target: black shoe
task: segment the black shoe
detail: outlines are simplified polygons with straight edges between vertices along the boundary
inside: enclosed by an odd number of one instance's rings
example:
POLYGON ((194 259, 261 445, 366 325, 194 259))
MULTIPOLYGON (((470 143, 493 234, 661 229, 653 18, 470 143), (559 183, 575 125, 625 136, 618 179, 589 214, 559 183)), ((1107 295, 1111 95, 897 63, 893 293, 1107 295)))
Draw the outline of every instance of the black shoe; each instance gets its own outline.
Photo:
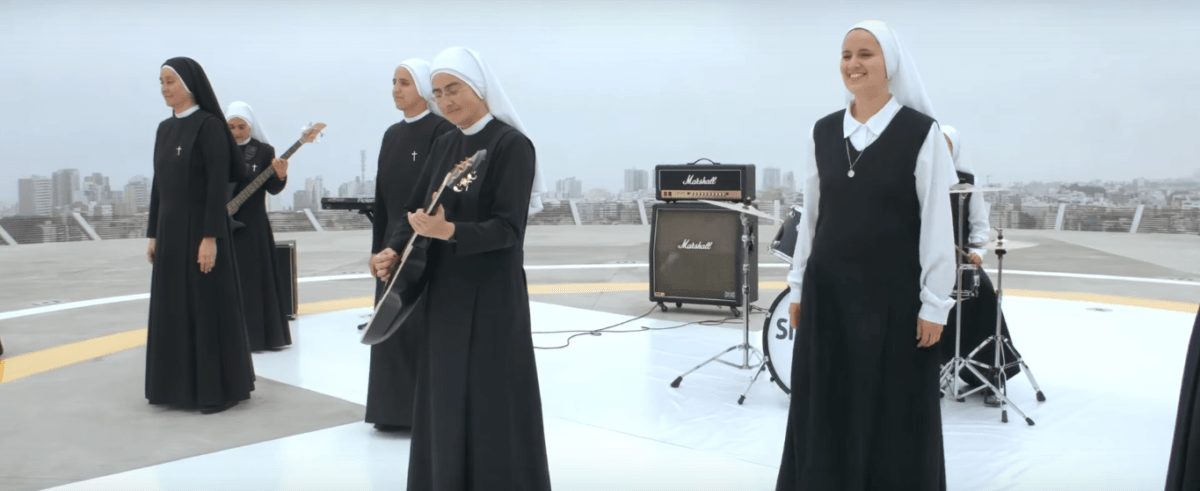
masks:
POLYGON ((218 413, 224 411, 237 405, 239 403, 236 401, 229 401, 223 404, 211 406, 205 406, 200 408, 200 413, 205 415, 218 413))
POLYGON ((378 423, 374 425, 375 429, 382 432, 397 432, 410 431, 412 426, 391 425, 378 423))

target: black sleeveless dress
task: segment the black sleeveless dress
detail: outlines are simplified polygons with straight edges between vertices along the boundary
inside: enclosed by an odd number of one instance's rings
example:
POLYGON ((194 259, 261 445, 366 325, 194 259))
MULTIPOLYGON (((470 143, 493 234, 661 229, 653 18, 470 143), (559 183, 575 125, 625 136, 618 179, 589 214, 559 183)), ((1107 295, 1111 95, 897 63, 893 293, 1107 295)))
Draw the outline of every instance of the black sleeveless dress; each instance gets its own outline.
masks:
POLYGON ((801 317, 795 341, 792 374, 793 390, 777 490, 901 491, 946 489, 940 406, 938 346, 917 348, 916 332, 921 305, 920 204, 914 175, 920 150, 935 120, 911 108, 903 107, 857 162, 853 179, 847 175, 849 163, 842 126, 844 109, 818 120, 813 132, 820 191, 816 228, 803 280, 801 317))

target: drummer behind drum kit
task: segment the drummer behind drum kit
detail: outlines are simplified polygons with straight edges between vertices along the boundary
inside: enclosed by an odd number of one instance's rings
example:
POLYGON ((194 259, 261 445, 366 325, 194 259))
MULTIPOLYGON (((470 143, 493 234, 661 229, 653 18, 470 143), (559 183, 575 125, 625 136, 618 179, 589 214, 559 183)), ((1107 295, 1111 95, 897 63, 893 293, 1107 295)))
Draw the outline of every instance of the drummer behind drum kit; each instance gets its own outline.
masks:
MULTIPOLYGON (((1022 356, 1013 349, 1011 341, 1001 332, 1001 318, 1003 259, 1008 250, 1033 247, 1037 244, 1005 240, 1002 230, 998 229, 998 240, 977 244, 969 244, 970 248, 994 251, 1000 260, 996 286, 997 300, 996 334, 986 339, 965 358, 961 356, 961 302, 978 296, 979 270, 975 265, 958 260, 957 282, 954 293, 958 315, 955 357, 942 367, 940 380, 943 394, 951 393, 956 401, 963 402, 968 395, 988 388, 1000 399, 1001 422, 1007 422, 1007 406, 1012 406, 1031 426, 1035 423, 1006 397, 1005 370, 1019 364, 1036 392, 1038 401, 1045 401, 1045 397, 1022 356), (958 375, 964 369, 974 373, 984 384, 966 393, 959 392, 958 375), (989 365, 970 359, 991 343, 995 353, 994 364, 989 365), (1016 359, 1006 363, 1006 352, 1016 359), (986 371, 989 376, 985 377, 980 370, 986 371)), ((790 376, 796 329, 791 328, 786 299, 790 293, 789 286, 772 303, 762 330, 763 359, 745 392, 740 397, 738 403, 743 405, 746 395, 763 371, 769 370, 772 380, 790 397, 790 376)), ((675 379, 670 386, 677 388, 684 377, 713 361, 722 362, 738 368, 749 368, 749 353, 759 351, 749 345, 749 301, 746 295, 744 337, 744 344, 731 347, 675 379), (743 349, 745 354, 743 366, 736 366, 718 358, 735 349, 743 349)), ((802 210, 799 206, 793 206, 771 244, 770 253, 792 264, 802 210)), ((1003 188, 976 188, 970 184, 962 183, 953 186, 950 192, 958 195, 960 231, 964 230, 962 209, 965 193, 1003 191, 1003 188)), ((749 214, 776 219, 746 204, 741 206, 713 201, 704 202, 749 214)), ((744 247, 749 251, 749 238, 743 236, 744 247)), ((958 250, 965 260, 968 255, 964 251, 958 250)))

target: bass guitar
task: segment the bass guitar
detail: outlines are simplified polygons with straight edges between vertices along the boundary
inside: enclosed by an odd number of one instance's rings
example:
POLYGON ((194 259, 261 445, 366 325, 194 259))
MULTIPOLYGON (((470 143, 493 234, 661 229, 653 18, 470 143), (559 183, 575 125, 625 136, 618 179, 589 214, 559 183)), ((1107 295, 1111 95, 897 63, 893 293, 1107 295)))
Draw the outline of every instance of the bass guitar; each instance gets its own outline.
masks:
MULTIPOLYGON (((265 184, 268 179, 275 175, 274 166, 268 164, 267 168, 261 173, 235 197, 227 205, 227 213, 232 217, 249 198, 265 184)), ((317 141, 326 127, 325 123, 319 123, 303 128, 301 137, 279 158, 287 160, 306 143, 313 143, 317 141)), ((234 230, 244 227, 243 223, 233 220, 232 225, 234 230)))
MULTIPOLYGON (((422 295, 428 282, 427 269, 427 251, 432 239, 413 232, 398 262, 389 269, 387 277, 388 285, 362 333, 362 344, 373 345, 382 342, 392 335, 407 318, 422 295)), ((450 188, 456 192, 463 192, 477 178, 476 171, 486 157, 486 150, 479 150, 473 156, 458 164, 446 175, 425 210, 435 212, 445 189, 450 188)))

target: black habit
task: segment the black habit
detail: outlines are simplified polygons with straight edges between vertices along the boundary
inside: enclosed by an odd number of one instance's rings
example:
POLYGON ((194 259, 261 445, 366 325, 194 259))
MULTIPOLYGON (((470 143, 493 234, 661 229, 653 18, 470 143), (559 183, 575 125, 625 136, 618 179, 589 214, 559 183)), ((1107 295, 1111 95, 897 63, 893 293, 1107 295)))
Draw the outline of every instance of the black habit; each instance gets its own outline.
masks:
MULTIPOLYGON (((429 249, 430 282, 426 290, 426 320, 418 357, 418 377, 407 487, 414 490, 550 490, 550 484, 539 385, 531 334, 530 306, 523 262, 523 245, 535 168, 535 151, 529 139, 507 124, 494 118, 473 136, 455 130, 436 140, 419 182, 425 183, 405 208, 411 211, 424 207, 449 170, 482 148, 489 151, 474 183, 465 191, 442 190, 446 218, 457 227, 452 241, 434 240, 429 249)), ((411 235, 412 227, 402 220, 388 244, 399 253, 411 235)))
POLYGON ((255 379, 244 318, 236 258, 230 243, 231 220, 226 210, 228 185, 239 176, 241 157, 215 95, 201 66, 190 58, 178 57, 164 63, 175 71, 193 95, 197 110, 182 118, 173 115, 159 124, 154 148, 154 168, 147 236, 155 240, 150 296, 145 393, 150 403, 222 408, 250 397, 255 379), (217 253, 211 272, 201 273, 197 259, 201 240, 208 237, 215 238, 217 253))
MULTIPOLYGON (((273 175, 244 202, 233 218, 245 226, 234 231, 233 242, 239 269, 246 324, 251 350, 258 351, 283 347, 292 343, 288 321, 281 300, 281 289, 285 287, 279 284, 276 269, 276 247, 266 209, 266 192, 277 196, 284 188, 287 182, 273 175)), ((271 165, 276 155, 272 146, 252 138, 249 142, 241 146, 244 162, 244 168, 234 190, 234 196, 240 193, 271 165)))
MULTIPOLYGON (((408 223, 406 205, 410 202, 430 150, 437 137, 457 128, 440 116, 431 112, 414 122, 401 121, 389 127, 383 138, 377 169, 374 209, 372 255, 382 250, 400 222, 408 223)), ((365 422, 395 427, 411 427, 413 417, 413 406, 416 382, 416 346, 419 340, 413 336, 424 329, 412 327, 425 321, 422 306, 418 305, 396 332, 386 340, 371 347, 369 379, 365 422)), ((377 304, 386 288, 386 282, 376 281, 375 300, 377 304)))
POLYGON ((917 348, 916 333, 921 306, 920 207, 914 175, 918 154, 935 120, 909 107, 903 107, 857 162, 853 179, 846 175, 850 165, 843 135, 844 109, 820 119, 813 130, 820 193, 816 229, 802 284, 802 307, 795 341, 791 380, 793 385, 784 451, 776 487, 780 491, 807 490, 865 491, 869 490, 916 491, 946 490, 939 392, 938 347, 917 348))
MULTIPOLYGON (((976 298, 963 298, 962 303, 962 340, 960 355, 965 358, 990 336, 995 336, 998 304, 998 295, 988 275, 982 268, 978 268, 979 277, 978 292, 976 298)), ((969 215, 962 218, 964 231, 960 234, 958 193, 950 194, 955 244, 969 252, 969 247, 962 244, 970 235, 969 205, 973 193, 963 193, 963 212, 969 215)), ((951 310, 940 341, 940 363, 944 365, 953 359, 956 347, 958 315, 956 304, 951 310)), ((990 366, 995 364, 995 343, 989 343, 971 359, 990 366)), ((973 388, 984 384, 970 370, 964 369, 959 372, 960 379, 973 388)), ((1001 364, 1011 363, 1019 353, 1013 343, 1011 349, 1005 347, 1001 353, 1001 364)), ((1006 381, 1020 372, 1020 366, 1015 364, 1005 369, 1006 381)), ((974 175, 958 171, 959 182, 974 184, 974 175)), ((1012 342, 1006 321, 1001 312, 1001 332, 1012 342)), ((990 382, 998 385, 998 376, 990 382)), ((989 374, 977 367, 984 376, 989 374)), ((960 262, 964 259, 956 254, 960 262)), ((989 394, 991 389, 985 389, 989 394)))
POLYGON ((225 200, 230 171, 229 131, 223 118, 202 109, 184 118, 170 117, 158 125, 147 237, 155 238, 147 345, 146 396, 151 404, 175 404, 185 406, 216 406, 249 398, 254 386, 254 374, 244 318, 236 263, 229 239, 231 233, 225 200), (217 252, 214 268, 207 274, 201 272, 197 261, 200 242, 205 237, 216 237, 217 252))
POLYGON ((1167 478, 1166 491, 1192 491, 1200 489, 1200 313, 1197 314, 1189 344, 1181 388, 1175 431, 1167 478))

